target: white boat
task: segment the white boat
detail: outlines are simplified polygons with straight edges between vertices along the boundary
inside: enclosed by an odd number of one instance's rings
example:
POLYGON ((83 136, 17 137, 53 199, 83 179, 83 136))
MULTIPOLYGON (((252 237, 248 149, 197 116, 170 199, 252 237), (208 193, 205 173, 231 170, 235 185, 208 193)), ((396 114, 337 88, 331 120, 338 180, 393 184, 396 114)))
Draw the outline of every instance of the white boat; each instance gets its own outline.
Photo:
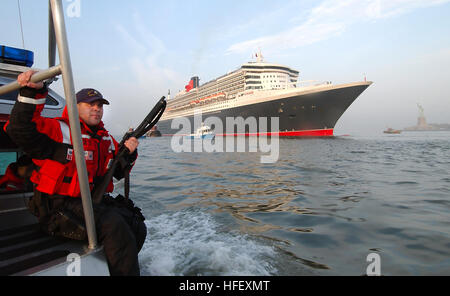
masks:
POLYGON ((185 136, 188 138, 195 139, 203 139, 214 140, 215 138, 215 134, 211 129, 209 126, 206 126, 202 123, 201 127, 198 128, 195 133, 185 136))

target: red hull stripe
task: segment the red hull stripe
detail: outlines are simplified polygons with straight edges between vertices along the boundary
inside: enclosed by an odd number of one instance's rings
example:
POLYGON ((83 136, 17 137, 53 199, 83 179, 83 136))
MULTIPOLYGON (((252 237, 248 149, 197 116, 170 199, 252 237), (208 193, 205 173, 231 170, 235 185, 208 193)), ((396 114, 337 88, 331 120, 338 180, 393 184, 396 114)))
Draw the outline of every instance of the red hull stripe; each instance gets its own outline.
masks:
MULTIPOLYGON (((269 136, 292 137, 322 137, 333 136, 333 129, 322 129, 318 130, 308 130, 294 131, 290 131, 270 133, 251 133, 231 134, 217 134, 217 136, 269 136)), ((169 134, 165 134, 162 136, 173 136, 175 135, 169 134)), ((184 135, 177 135, 180 136, 186 136, 184 135)))
POLYGON ((333 129, 322 129, 320 130, 309 130, 293 131, 289 131, 270 133, 272 132, 266 133, 255 133, 235 134, 218 134, 218 136, 270 136, 291 137, 316 137, 329 136, 333 136, 333 129))

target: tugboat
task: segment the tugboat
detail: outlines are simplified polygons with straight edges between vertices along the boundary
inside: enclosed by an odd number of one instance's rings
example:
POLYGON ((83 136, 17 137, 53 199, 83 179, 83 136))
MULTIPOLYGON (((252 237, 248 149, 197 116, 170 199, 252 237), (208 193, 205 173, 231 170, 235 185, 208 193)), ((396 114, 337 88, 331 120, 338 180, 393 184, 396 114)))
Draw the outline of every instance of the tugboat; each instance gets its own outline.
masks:
POLYGON ((211 129, 209 126, 206 126, 202 123, 201 127, 198 128, 195 133, 185 136, 185 137, 193 139, 201 139, 214 140, 215 138, 215 134, 211 129))
POLYGON ((383 131, 383 133, 390 134, 400 134, 401 132, 401 130, 397 130, 390 128, 386 129, 388 130, 383 131))
POLYGON ((160 131, 158 130, 156 125, 153 127, 147 132, 146 137, 160 137, 162 136, 160 131))
MULTIPOLYGON (((129 133, 130 133, 134 132, 134 128, 133 127, 129 127, 128 132, 129 133)), ((143 139, 147 136, 143 135, 145 136, 142 136, 138 139, 143 139)))

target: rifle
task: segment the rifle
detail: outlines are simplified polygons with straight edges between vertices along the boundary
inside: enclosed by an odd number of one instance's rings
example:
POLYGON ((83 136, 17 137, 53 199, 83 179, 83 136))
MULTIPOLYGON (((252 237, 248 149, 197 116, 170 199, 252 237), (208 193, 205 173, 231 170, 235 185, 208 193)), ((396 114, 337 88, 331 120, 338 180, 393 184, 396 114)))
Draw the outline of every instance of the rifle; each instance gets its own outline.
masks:
MULTIPOLYGON (((102 182, 94 189, 93 198, 93 204, 99 204, 102 200, 103 196, 114 174, 116 168, 119 163, 126 164, 126 155, 128 155, 130 151, 124 146, 125 141, 131 137, 139 138, 146 134, 159 120, 163 113, 166 107, 165 97, 163 96, 154 107, 141 123, 135 130, 131 132, 127 132, 123 137, 119 145, 119 150, 110 167, 103 178, 102 182)), ((129 183, 129 169, 125 173, 125 195, 128 199, 129 183)))

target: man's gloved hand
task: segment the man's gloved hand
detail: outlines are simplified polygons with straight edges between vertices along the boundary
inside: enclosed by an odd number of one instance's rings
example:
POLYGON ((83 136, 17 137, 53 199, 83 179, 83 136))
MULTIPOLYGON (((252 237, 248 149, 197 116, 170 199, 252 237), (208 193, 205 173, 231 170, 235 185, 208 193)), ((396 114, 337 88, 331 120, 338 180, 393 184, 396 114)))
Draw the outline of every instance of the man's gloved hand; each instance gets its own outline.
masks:
POLYGON ((127 147, 130 152, 129 154, 133 154, 134 150, 135 151, 139 144, 139 141, 134 137, 132 137, 128 139, 124 142, 125 147, 127 147))

